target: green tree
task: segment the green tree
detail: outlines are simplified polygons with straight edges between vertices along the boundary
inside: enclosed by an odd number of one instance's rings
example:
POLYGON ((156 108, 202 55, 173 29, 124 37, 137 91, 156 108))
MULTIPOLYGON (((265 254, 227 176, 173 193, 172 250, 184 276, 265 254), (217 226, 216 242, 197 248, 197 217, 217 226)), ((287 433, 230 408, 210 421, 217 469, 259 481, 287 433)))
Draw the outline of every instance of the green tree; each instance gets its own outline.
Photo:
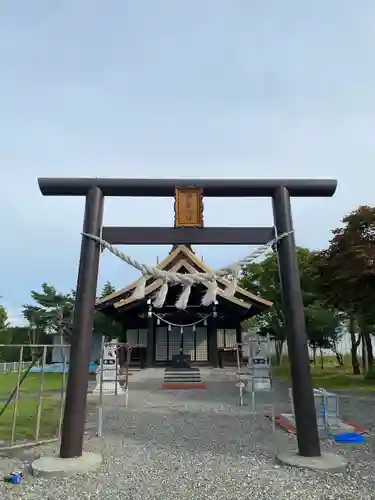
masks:
POLYGON ((306 330, 310 346, 313 350, 313 356, 314 364, 316 364, 316 351, 319 349, 320 354, 321 368, 324 369, 324 364, 323 349, 329 349, 335 353, 338 362, 341 366, 343 363, 343 358, 337 349, 337 343, 342 338, 343 332, 343 325, 342 316, 338 313, 325 308, 318 301, 305 308, 306 330))
POLYGON ((55 287, 43 282, 41 292, 31 291, 31 296, 37 305, 24 305, 23 310, 24 317, 28 320, 32 334, 32 343, 40 343, 40 339, 47 334, 57 334, 61 335, 62 339, 69 339, 71 334, 72 320, 74 308, 74 292, 67 294, 58 293, 55 287))
POLYGON ((100 298, 103 298, 117 291, 113 284, 109 281, 106 281, 104 285, 100 294, 100 298))
POLYGON ((279 277, 277 261, 275 254, 269 254, 262 262, 249 264, 242 269, 241 286, 255 294, 262 296, 273 302, 274 306, 261 315, 256 317, 249 322, 249 326, 257 328, 260 334, 264 334, 268 333, 275 341, 277 363, 280 363, 282 348, 286 338, 285 334, 281 292, 279 284, 279 277))
MULTIPOLYGON (((41 343, 49 343, 48 334, 60 335, 63 342, 70 343, 70 338, 72 333, 73 319, 75 303, 75 291, 73 290, 67 294, 59 293, 55 287, 43 282, 41 292, 31 291, 31 297, 36 304, 23 306, 23 315, 29 321, 30 343, 34 344, 41 343)), ((115 322, 103 314, 99 312, 94 311, 94 323, 93 330, 112 338, 121 336, 122 332, 121 324, 115 322)), ((103 297, 116 291, 115 287, 107 280, 99 296, 103 297)))
MULTIPOLYGON (((16 347, 12 347, 12 343, 19 345, 24 344, 28 344, 28 331, 26 327, 13 326, 9 323, 7 311, 3 305, 0 305, 0 327, 1 343, 8 346, 0 349, 0 358, 1 362, 8 362, 19 361, 20 349, 16 347)), ((30 357, 30 350, 24 347, 23 354, 23 360, 28 361, 30 357)))
POLYGON ((1 362, 15 362, 19 361, 20 357, 20 347, 14 347, 14 345, 25 345, 22 356, 22 361, 29 361, 31 358, 31 349, 27 346, 29 345, 28 332, 28 327, 13 326, 9 326, 3 330, 4 336, 2 339, 2 343, 8 345, 0 350, 0 358, 1 362))
POLYGON ((353 211, 342 219, 343 226, 332 231, 333 236, 327 249, 316 254, 316 265, 319 272, 317 282, 318 287, 325 298, 326 303, 332 307, 348 314, 352 344, 352 357, 353 371, 356 375, 360 372, 357 354, 357 349, 361 340, 366 348, 367 354, 367 364, 370 369, 374 360, 371 338, 372 326, 374 322, 375 284, 375 208, 368 206, 360 206, 357 210, 353 211), (355 336, 355 324, 359 327, 360 337, 355 336))
MULTIPOLYGON (((43 282, 41 288, 41 292, 31 291, 31 296, 35 304, 23 305, 23 315, 28 322, 29 342, 31 345, 40 344, 51 344, 53 340, 51 335, 60 335, 61 344, 70 343, 73 309, 74 311, 74 293, 66 294, 58 293, 55 287, 43 282)), ((40 349, 36 348, 31 348, 33 360, 40 355, 40 349)), ((47 350, 47 363, 52 352, 51 350, 47 350)))
MULTIPOLYGON (((101 334, 106 336, 111 339, 116 338, 121 338, 123 334, 123 329, 121 323, 117 322, 97 310, 94 315, 94 331, 101 334)), ((104 285, 100 293, 99 297, 102 298, 115 292, 116 289, 108 280, 104 285)))
POLYGON ((9 326, 8 318, 8 314, 7 311, 4 306, 0 304, 0 332, 1 332, 9 326))
MULTIPOLYGON (((260 295, 273 302, 274 306, 252 321, 250 326, 257 327, 260 334, 269 334, 275 341, 277 363, 279 363, 284 342, 286 338, 286 329, 284 320, 281 290, 277 258, 276 254, 272 253, 259 263, 252 263, 244 268, 240 285, 254 293, 260 295)), ((311 341, 316 343, 318 335, 322 346, 323 344, 322 323, 327 318, 328 326, 324 328, 324 342, 328 345, 328 338, 332 338, 328 348, 334 348, 336 343, 332 340, 335 334, 330 328, 336 321, 335 313, 331 311, 325 311, 321 305, 320 298, 317 294, 315 283, 316 276, 315 255, 306 248, 297 247, 297 255, 302 293, 306 316, 309 320, 307 329, 307 333, 311 335, 311 341)))
MULTIPOLYGON (((10 343, 11 335, 10 337, 9 328, 8 313, 4 306, 0 304, 0 343, 6 344, 10 343)), ((5 361, 6 352, 6 348, 2 348, 1 350, 0 348, 0 360, 5 361)))

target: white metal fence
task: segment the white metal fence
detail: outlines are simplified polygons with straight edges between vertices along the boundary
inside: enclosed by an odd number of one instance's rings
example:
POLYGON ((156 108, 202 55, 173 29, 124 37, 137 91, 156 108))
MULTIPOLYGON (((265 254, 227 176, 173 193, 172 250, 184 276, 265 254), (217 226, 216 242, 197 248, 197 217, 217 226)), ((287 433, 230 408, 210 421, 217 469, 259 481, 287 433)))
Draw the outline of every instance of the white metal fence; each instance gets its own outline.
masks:
MULTIPOLYGON (((337 352, 344 356, 345 356, 351 353, 351 337, 349 333, 345 333, 336 346, 337 352)), ((288 351, 287 344, 288 343, 284 342, 282 352, 282 356, 288 356, 288 351)), ((327 349, 323 349, 323 356, 334 356, 332 350, 327 349)), ((309 346, 309 354, 312 359, 314 353, 313 349, 309 346)), ((373 348, 375 351, 375 338, 373 335, 371 338, 373 348)), ((358 354, 360 354, 360 349, 358 349, 358 354)), ((319 352, 316 353, 319 354, 319 352)))
MULTIPOLYGON (((0 451, 51 442, 58 440, 60 437, 65 399, 67 368, 65 358, 59 372, 51 371, 51 365, 46 364, 49 352, 53 345, 16 345, 0 344, 0 350, 13 349, 19 349, 19 361, 2 363, 0 367, 0 451), (25 361, 24 356, 32 354, 33 361, 25 361)), ((70 346, 62 345, 64 352, 68 353, 70 346)))
MULTIPOLYGON (((15 361, 13 362, 4 362, 0 363, 0 374, 4 373, 13 372, 17 372, 20 364, 20 363, 15 361)), ((21 363, 21 370, 26 370, 31 364, 31 362, 25 362, 25 361, 21 363)))
MULTIPOLYGON (((351 337, 349 333, 344 333, 344 334, 336 346, 337 352, 344 356, 350 354, 351 350, 351 337)), ((248 356, 248 341, 245 333, 243 341, 244 345, 244 353, 245 357, 248 356)), ((288 350, 287 343, 286 340, 283 344, 281 355, 284 356, 288 356, 288 350)), ((334 356, 332 350, 327 349, 323 349, 323 356, 334 356)), ((270 347, 272 356, 276 354, 275 342, 271 342, 271 346, 270 347)), ((314 353, 313 349, 309 346, 309 355, 311 359, 313 357, 314 353)), ((375 352, 375 336, 371 336, 372 345, 375 352)), ((358 349, 358 355, 360 355, 360 349, 358 349)), ((318 355, 320 354, 319 349, 316 354, 318 355)))

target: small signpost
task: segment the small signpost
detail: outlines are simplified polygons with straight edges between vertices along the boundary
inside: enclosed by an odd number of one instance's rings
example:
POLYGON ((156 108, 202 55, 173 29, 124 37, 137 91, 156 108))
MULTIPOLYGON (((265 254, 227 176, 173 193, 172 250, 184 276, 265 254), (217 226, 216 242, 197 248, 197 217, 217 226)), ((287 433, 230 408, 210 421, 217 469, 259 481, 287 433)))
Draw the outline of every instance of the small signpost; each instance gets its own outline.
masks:
POLYGON ((253 368, 252 384, 253 392, 269 390, 271 389, 270 363, 267 357, 258 355, 252 359, 252 370, 253 368))
POLYGON ((252 412, 254 416, 255 414, 256 393, 261 392, 272 392, 271 357, 270 340, 268 336, 264 338, 257 336, 254 338, 249 337, 248 341, 249 347, 249 353, 248 368, 251 372, 251 377, 247 388, 247 392, 251 392, 252 404, 252 412))
POLYGON ((97 370, 96 381, 96 386, 92 394, 113 395, 121 395, 125 393, 119 382, 119 365, 117 359, 117 353, 118 345, 117 340, 113 340, 109 343, 103 342, 102 349, 102 359, 101 357, 100 365, 97 370))
POLYGON ((103 410, 104 406, 110 406, 119 407, 117 398, 113 404, 103 405, 103 396, 113 396, 124 395, 124 407, 128 407, 129 379, 129 370, 132 348, 130 344, 124 343, 120 343, 115 339, 108 343, 105 342, 105 338, 103 335, 102 340, 102 346, 101 351, 102 353, 100 365, 97 371, 96 380, 96 386, 93 392, 94 395, 99 395, 97 432, 97 436, 101 437, 103 433, 103 410), (119 360, 123 359, 125 370, 124 388, 119 384, 120 365, 119 360))

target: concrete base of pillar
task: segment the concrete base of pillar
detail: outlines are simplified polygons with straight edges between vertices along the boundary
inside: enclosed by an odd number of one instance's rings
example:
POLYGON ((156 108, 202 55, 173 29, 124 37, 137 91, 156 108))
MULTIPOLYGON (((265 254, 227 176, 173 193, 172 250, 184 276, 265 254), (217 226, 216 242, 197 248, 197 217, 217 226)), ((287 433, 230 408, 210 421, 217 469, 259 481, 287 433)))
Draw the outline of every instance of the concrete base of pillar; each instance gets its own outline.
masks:
POLYGON ((331 453, 322 453, 321 457, 301 457, 297 451, 286 451, 279 454, 276 458, 279 463, 286 466, 303 468, 320 471, 335 472, 340 472, 347 467, 348 463, 346 459, 338 455, 331 453))
POLYGON ((60 477, 71 476, 91 472, 100 468, 102 464, 102 458, 99 454, 88 452, 84 452, 81 457, 69 458, 61 458, 57 456, 53 457, 42 457, 35 460, 31 465, 33 475, 39 477, 60 477))

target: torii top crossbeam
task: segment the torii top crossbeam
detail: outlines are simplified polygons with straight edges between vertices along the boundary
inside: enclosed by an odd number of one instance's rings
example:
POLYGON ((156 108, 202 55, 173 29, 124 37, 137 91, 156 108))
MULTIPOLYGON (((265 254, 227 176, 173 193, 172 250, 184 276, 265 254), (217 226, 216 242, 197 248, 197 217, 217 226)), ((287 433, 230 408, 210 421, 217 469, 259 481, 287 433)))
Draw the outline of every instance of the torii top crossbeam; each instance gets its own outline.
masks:
POLYGON ((97 186, 104 196, 159 197, 174 197, 176 185, 185 188, 193 186, 202 189, 205 197, 272 197, 278 188, 283 187, 287 189, 291 197, 332 197, 337 189, 337 180, 331 179, 160 179, 87 178, 39 178, 38 182, 41 193, 45 196, 85 196, 93 186, 97 186))

